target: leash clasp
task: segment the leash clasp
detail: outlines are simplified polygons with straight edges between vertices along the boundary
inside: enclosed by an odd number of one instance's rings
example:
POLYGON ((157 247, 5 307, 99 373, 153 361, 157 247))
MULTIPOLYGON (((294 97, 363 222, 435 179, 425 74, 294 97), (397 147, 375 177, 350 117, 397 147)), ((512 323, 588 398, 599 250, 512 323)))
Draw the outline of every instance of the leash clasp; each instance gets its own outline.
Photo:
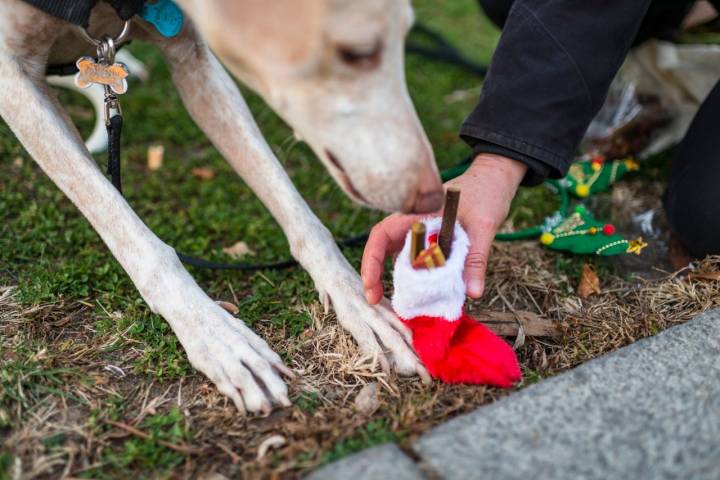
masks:
POLYGON ((117 97, 113 93, 108 91, 109 87, 106 86, 106 90, 104 102, 104 118, 106 126, 109 126, 111 118, 116 115, 122 115, 122 110, 121 105, 117 97))

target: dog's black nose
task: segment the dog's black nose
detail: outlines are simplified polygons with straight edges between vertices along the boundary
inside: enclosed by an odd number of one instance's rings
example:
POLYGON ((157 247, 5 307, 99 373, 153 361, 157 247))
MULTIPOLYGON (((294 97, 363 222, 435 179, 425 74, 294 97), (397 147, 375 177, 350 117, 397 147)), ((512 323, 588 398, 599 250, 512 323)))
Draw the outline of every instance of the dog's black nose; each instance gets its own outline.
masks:
POLYGON ((442 207, 443 197, 442 189, 426 192, 416 191, 406 200, 403 206, 403 213, 426 213, 437 212, 442 207))
POLYGON ((409 194, 403 203, 402 208, 403 213, 412 213, 419 214, 435 212, 441 209, 443 204, 444 194, 442 183, 436 169, 431 167, 427 167, 422 169, 418 179, 416 181, 416 187, 409 194))
POLYGON ((442 207, 443 199, 442 191, 422 192, 418 192, 415 197, 407 213, 413 213, 417 214, 428 213, 437 211, 442 207))

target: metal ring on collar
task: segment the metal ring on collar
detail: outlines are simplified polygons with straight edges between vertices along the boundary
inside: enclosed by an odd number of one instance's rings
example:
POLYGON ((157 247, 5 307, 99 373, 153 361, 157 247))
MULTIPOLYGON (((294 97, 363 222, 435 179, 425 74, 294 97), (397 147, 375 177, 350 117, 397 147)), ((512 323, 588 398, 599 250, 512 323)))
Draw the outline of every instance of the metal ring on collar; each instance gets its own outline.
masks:
POLYGON ((115 41, 109 36, 104 36, 100 43, 97 47, 98 58, 108 63, 114 63, 116 51, 115 41))
MULTIPOLYGON (((118 45, 127 39, 130 31, 131 22, 130 20, 126 20, 120 33, 114 38, 112 40, 115 45, 118 45)), ((92 44, 98 47, 103 43, 103 39, 98 39, 94 37, 89 33, 85 27, 79 27, 80 32, 83 38, 92 44)))

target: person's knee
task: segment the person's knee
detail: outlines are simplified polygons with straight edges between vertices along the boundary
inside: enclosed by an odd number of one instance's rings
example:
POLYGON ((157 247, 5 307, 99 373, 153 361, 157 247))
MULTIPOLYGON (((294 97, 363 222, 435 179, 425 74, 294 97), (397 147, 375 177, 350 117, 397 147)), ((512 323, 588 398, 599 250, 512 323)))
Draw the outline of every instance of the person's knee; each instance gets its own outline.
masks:
POLYGON ((502 28, 508 16, 513 0, 478 0, 479 5, 486 15, 498 28, 502 28))
POLYGON ((720 254, 720 194, 718 190, 720 183, 720 167, 717 154, 720 149, 720 138, 717 134, 717 126, 720 119, 720 82, 718 82, 701 105, 677 151, 671 168, 669 184, 663 199, 669 222, 678 238, 691 255, 698 257, 704 257, 710 254, 720 254))
POLYGON ((710 192, 696 191, 692 193, 686 189, 679 189, 682 194, 678 194, 677 186, 671 184, 663 199, 668 221, 673 232, 692 257, 703 258, 708 255, 720 255, 720 213, 717 201, 713 203, 713 196, 710 192))

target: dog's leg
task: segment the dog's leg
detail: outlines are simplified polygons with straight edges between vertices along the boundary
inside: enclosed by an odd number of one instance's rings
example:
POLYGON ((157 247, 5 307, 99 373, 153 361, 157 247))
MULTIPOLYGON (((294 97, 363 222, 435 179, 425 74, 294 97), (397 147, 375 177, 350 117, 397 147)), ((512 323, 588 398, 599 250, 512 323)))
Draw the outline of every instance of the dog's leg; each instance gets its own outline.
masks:
POLYGON ((95 112, 95 123, 91 135, 86 139, 85 143, 88 150, 92 153, 97 153, 104 152, 107 147, 108 135, 103 116, 104 104, 104 89, 99 85, 93 85, 85 89, 79 89, 75 84, 74 76, 48 76, 47 81, 49 85, 69 89, 84 95, 91 103, 95 112))
POLYGON ((430 379, 409 345, 409 333, 388 306, 387 302, 379 306, 371 306, 366 302, 360 277, 339 250, 330 233, 311 211, 297 191, 264 139, 234 82, 201 40, 196 38, 189 24, 183 37, 171 40, 155 39, 164 51, 170 65, 175 83, 191 115, 233 167, 255 192, 277 220, 288 238, 292 254, 311 275, 326 307, 331 301, 340 322, 355 338, 364 352, 376 358, 387 371, 390 365, 386 353, 399 373, 408 375, 419 373, 426 381, 430 379))
POLYGON ((286 371, 279 357, 241 321, 228 314, 205 294, 181 265, 174 251, 155 236, 135 214, 123 198, 103 175, 88 153, 79 135, 66 114, 48 92, 44 79, 26 74, 25 65, 0 48, 0 113, 33 158, 88 219, 133 281, 152 310, 162 315, 169 323, 184 347, 192 365, 214 381, 220 391, 230 397, 241 411, 270 411, 270 399, 288 406, 287 387, 273 368, 286 371))

